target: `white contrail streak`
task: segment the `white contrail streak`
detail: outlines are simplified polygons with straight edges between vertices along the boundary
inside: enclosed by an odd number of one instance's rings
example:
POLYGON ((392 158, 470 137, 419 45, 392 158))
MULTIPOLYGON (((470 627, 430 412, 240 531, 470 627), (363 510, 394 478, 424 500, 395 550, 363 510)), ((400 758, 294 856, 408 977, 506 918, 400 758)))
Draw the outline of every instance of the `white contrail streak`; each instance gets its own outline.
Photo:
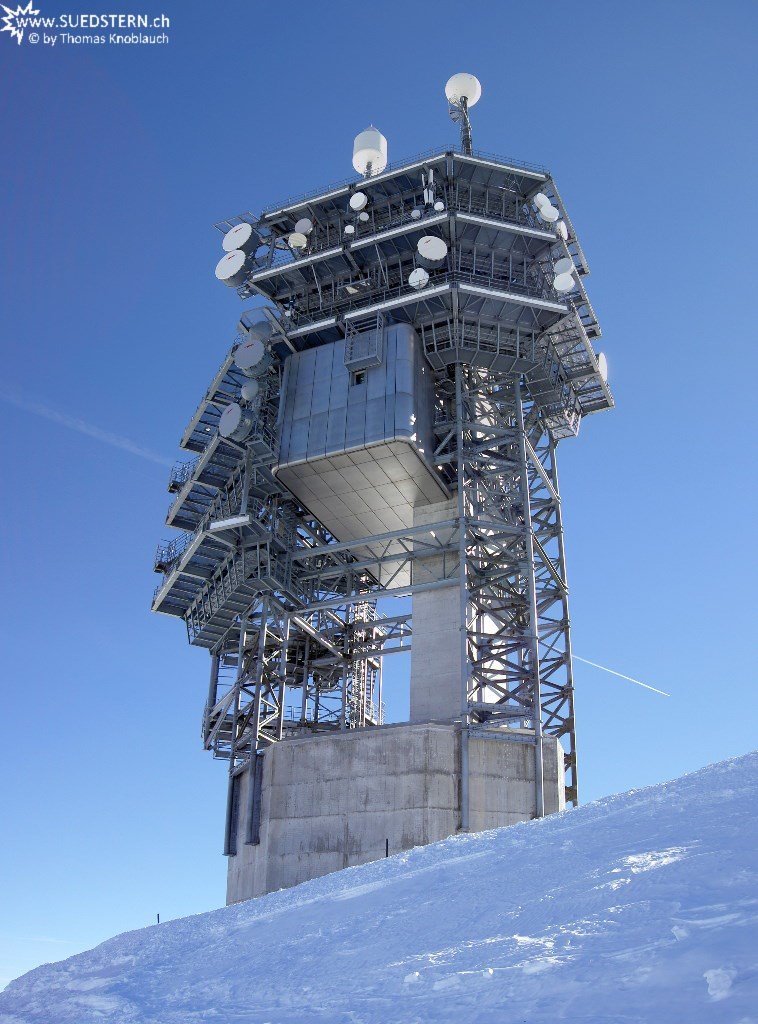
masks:
POLYGON ((79 418, 70 416, 44 404, 1 389, 0 398, 27 412, 126 452, 157 464, 171 467, 172 461, 158 454, 137 444, 129 439, 102 429, 79 418))
POLYGON ((672 695, 647 684, 637 679, 596 663, 589 660, 573 654, 572 658, 621 678, 632 682, 642 687, 651 691, 667 697, 672 695))

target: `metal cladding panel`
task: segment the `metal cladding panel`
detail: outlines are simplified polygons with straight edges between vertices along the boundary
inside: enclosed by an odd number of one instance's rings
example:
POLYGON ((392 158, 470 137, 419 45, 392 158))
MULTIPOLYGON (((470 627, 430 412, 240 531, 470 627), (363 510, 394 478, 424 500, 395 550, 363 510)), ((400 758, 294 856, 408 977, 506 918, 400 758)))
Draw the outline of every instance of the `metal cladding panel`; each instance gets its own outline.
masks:
POLYGON ((433 384, 418 337, 409 324, 386 328, 381 365, 361 370, 357 378, 345 365, 345 340, 290 355, 287 361, 280 412, 280 455, 276 476, 337 538, 347 540, 412 526, 414 507, 443 499, 448 493, 427 458, 432 448, 433 384))

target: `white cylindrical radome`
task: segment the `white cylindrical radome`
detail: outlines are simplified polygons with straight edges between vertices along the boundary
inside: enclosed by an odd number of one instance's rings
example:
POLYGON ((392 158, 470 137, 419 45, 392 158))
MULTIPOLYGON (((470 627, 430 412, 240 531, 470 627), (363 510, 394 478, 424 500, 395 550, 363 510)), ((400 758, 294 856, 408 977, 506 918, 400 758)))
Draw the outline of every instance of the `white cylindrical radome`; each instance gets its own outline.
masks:
POLYGON ((357 172, 363 175, 375 175, 381 173, 385 168, 387 164, 388 149, 387 140, 377 128, 371 126, 355 137, 353 152, 353 166, 357 172))

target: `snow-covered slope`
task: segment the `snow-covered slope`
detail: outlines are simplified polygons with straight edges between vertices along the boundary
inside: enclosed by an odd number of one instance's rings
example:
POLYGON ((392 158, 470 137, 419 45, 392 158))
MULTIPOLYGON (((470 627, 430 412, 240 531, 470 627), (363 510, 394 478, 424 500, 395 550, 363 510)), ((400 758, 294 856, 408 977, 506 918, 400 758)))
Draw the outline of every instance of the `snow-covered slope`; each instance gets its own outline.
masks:
POLYGON ((758 789, 758 752, 704 769, 670 783, 603 800, 548 819, 477 835, 461 836, 376 863, 348 870, 237 906, 122 935, 65 962, 42 967, 13 982, 0 997, 1 1024, 133 1024, 238 1024, 242 1022, 345 1024, 419 1022, 609 1022, 758 1024, 758 914, 756 800, 758 789))

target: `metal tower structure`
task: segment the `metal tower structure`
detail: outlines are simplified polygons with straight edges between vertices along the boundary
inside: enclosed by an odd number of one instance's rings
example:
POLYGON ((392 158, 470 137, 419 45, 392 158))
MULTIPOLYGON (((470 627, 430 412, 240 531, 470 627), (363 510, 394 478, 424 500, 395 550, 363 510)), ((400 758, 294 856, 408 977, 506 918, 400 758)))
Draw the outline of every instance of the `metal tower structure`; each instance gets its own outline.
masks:
POLYGON ((161 574, 152 609, 184 619, 190 643, 210 651, 210 680, 202 720, 203 744, 230 768, 226 853, 233 853, 240 777, 249 773, 246 843, 257 842, 262 753, 284 737, 375 727, 383 722, 381 661, 391 654, 412 649, 415 615, 426 595, 455 593, 456 705, 451 712, 461 731, 460 829, 468 829, 468 738, 513 727, 535 747, 537 814, 543 813, 541 754, 544 737, 558 737, 564 749, 567 801, 577 802, 578 790, 568 589, 556 451, 559 441, 577 435, 583 417, 613 407, 604 360, 594 349, 601 332, 585 289, 588 265, 552 175, 546 169, 472 150, 466 95, 447 98, 463 121, 463 148, 443 146, 395 166, 386 166, 386 143, 374 128, 361 134, 355 162, 363 176, 217 224, 225 252, 216 274, 244 300, 254 300, 179 443, 192 459, 176 464, 168 485, 174 497, 165 522, 182 533, 158 549, 154 569, 161 574), (412 426, 413 459, 385 429, 403 384, 370 389, 381 365, 418 378, 412 426), (413 596, 413 612, 393 611, 392 598, 413 596), (347 394, 334 412, 338 361, 347 394), (421 430, 421 394, 428 394, 428 426, 421 430))

